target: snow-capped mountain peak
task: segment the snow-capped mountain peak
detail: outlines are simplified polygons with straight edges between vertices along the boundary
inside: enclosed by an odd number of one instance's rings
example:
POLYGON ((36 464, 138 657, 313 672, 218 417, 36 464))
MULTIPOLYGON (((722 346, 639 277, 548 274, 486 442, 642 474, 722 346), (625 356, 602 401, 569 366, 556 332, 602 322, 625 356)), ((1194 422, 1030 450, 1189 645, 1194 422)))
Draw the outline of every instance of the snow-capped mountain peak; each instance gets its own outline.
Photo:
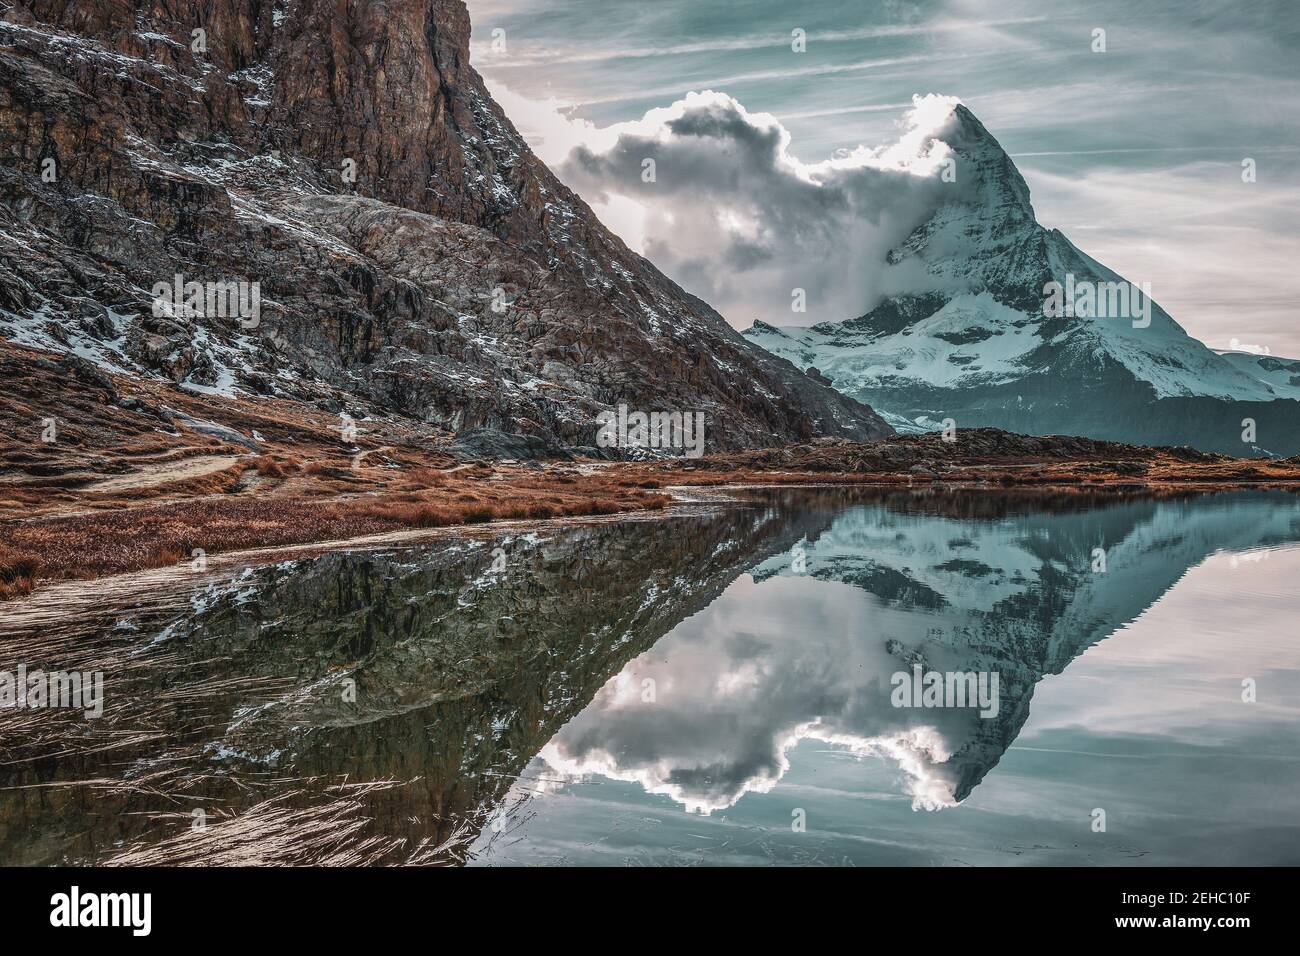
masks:
POLYGON ((1242 418, 1269 421, 1257 449, 1281 453, 1300 451, 1300 414, 1286 400, 1300 398, 1289 372, 1225 359, 1188 334, 1156 301, 1159 292, 1141 277, 1132 282, 1083 253, 1060 230, 1045 228, 1035 218, 1028 185, 995 138, 965 106, 957 104, 939 136, 951 147, 953 163, 944 182, 951 194, 901 243, 888 252, 884 281, 895 292, 861 317, 800 328, 755 323, 745 334, 753 341, 803 367, 814 366, 841 390, 869 403, 898 427, 925 430, 950 417, 965 425, 991 425, 1038 433, 1056 432, 1161 444, 1186 444, 1242 454, 1242 418), (1051 301, 1052 283, 1060 285, 1061 303, 1051 301))

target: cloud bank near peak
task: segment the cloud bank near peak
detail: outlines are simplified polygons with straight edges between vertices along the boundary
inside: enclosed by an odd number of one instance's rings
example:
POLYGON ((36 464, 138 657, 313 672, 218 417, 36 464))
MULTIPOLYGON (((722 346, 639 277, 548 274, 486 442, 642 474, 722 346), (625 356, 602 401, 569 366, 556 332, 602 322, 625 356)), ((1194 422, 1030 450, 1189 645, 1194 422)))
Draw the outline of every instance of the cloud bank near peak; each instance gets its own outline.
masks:
POLYGON ((739 328, 757 319, 790 326, 842 320, 864 314, 885 295, 906 289, 906 276, 886 266, 886 254, 931 214, 943 195, 940 175, 952 152, 943 139, 953 120, 954 98, 934 95, 915 97, 894 143, 874 148, 860 146, 819 163, 804 163, 790 152, 790 133, 774 115, 750 112, 732 96, 716 91, 694 92, 666 107, 649 110, 641 119, 603 128, 567 118, 556 103, 521 102, 506 91, 500 98, 560 177, 588 201, 607 225, 686 289, 707 301, 739 328), (794 311, 799 297, 806 303, 806 312, 794 311))

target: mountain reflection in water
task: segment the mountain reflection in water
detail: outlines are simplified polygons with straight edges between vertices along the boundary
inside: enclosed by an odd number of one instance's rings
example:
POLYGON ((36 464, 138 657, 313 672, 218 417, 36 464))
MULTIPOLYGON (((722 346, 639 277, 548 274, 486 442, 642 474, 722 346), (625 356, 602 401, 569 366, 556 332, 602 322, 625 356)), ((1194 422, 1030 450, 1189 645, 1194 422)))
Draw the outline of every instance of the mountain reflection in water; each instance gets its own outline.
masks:
MULTIPOLYGON (((1043 815, 1073 819, 1076 848, 1051 845, 1050 862, 1146 862, 1180 817, 1121 792, 1108 834, 1089 833, 1092 769, 1070 763, 1079 720, 1042 729, 1052 746, 1012 751, 1044 676, 1063 674, 1095 642, 1121 647, 1142 625, 1132 623, 1202 562, 1237 565, 1234 587, 1215 594, 1254 639, 1197 643, 1196 620, 1143 644, 1149 655, 1051 706, 1106 723, 1105 740, 1129 742, 1122 757, 1130 773, 1148 773, 1165 759, 1136 721, 1140 696, 1159 696, 1187 677, 1151 648, 1210 645, 1189 700, 1222 699, 1238 709, 1216 714, 1216 735, 1256 762, 1235 788, 1258 840, 1232 840, 1296 860, 1300 651, 1290 638, 1300 599, 1249 592, 1250 570, 1299 568, 1300 498, 1284 493, 1244 492, 1161 500, 960 492, 784 489, 657 519, 562 525, 378 551, 337 552, 229 574, 164 598, 115 597, 93 611, 51 620, 18 614, 0 624, 0 665, 104 671, 107 707, 99 721, 66 711, 0 710, 0 863, 843 862, 973 862, 929 844, 965 845, 980 861, 1019 860, 1014 837, 1043 815), (893 707, 889 676, 912 668, 1000 674, 999 712, 985 720, 974 709, 893 707), (1005 774, 993 768, 1041 752, 1056 755, 999 801, 1000 830, 973 806, 1005 774), (1259 678, 1260 702, 1240 703, 1241 679, 1259 678), (807 833, 791 831, 792 812, 807 809, 807 833), (1064 775, 1075 796, 1046 791, 1064 775)), ((1209 778, 1224 777, 1210 740, 1199 762, 1209 778)))

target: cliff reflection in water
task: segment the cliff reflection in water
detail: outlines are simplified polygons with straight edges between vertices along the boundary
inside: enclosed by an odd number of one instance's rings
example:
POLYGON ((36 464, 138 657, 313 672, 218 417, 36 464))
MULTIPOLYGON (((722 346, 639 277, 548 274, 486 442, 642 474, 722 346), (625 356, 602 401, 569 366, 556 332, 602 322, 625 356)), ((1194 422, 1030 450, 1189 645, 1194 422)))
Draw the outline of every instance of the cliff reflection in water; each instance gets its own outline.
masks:
POLYGON ((1002 757, 1028 716, 1034 685, 1147 608, 1188 569, 1216 550, 1274 546, 1300 540, 1300 501, 1286 494, 1243 493, 1170 501, 1089 502, 1084 498, 793 490, 753 494, 745 504, 650 520, 601 522, 378 552, 343 552, 256 569, 146 607, 126 596, 55 628, 0 624, 0 661, 106 673, 106 714, 96 722, 58 711, 0 711, 0 863, 458 862, 527 818, 529 796, 586 774, 630 782, 692 810, 711 812, 779 785, 798 740, 890 758, 914 806, 941 809, 965 799, 1002 757), (910 710, 891 707, 889 676, 916 663, 940 671, 997 671, 1001 676, 1000 712, 986 721, 969 710, 910 710), (731 587, 766 596, 702 631, 688 621, 731 587), (1105 549, 1106 573, 1093 572, 1093 549, 1105 549))

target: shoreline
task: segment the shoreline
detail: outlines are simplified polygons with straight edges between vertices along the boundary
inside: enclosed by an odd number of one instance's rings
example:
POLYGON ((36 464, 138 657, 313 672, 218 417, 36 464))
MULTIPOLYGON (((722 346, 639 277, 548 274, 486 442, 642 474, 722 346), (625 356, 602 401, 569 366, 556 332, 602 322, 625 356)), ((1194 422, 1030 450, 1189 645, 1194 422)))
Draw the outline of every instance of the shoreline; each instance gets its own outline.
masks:
MULTIPOLYGON (((453 538, 471 540, 494 537, 514 531, 525 533, 615 522, 655 520, 683 516, 705 508, 745 505, 744 491, 854 490, 921 494, 958 492, 974 495, 1075 498, 1093 496, 1104 499, 1189 497, 1236 491, 1282 491, 1300 494, 1300 479, 1151 481, 1118 483, 1038 482, 1011 485, 973 480, 855 480, 859 476, 781 473, 739 481, 690 483, 660 486, 658 497, 670 499, 668 505, 634 507, 626 510, 540 517, 497 518, 479 522, 448 523, 435 526, 402 526, 347 536, 313 537, 290 541, 258 543, 228 550, 205 551, 201 570, 188 558, 113 573, 73 566, 72 573, 56 577, 36 574, 27 589, 0 594, 7 620, 41 618, 43 607, 56 607, 55 618, 132 584, 132 592, 175 589, 180 582, 206 581, 240 568, 252 568, 329 553, 413 546, 453 538)), ((72 520, 102 512, 83 512, 72 515, 28 521, 72 520)), ((0 556, 6 547, 6 534, 13 522, 0 525, 0 556)))
POLYGON ((716 452, 696 458, 610 459, 574 457, 580 450, 551 449, 555 457, 520 460, 501 457, 507 448, 531 447, 524 437, 489 430, 468 442, 440 427, 378 412, 353 419, 312 406, 269 397, 194 395, 165 382, 103 373, 81 359, 51 360, 38 351, 0 342, 0 359, 24 386, 0 400, 0 605, 65 581, 92 580, 266 549, 292 549, 441 529, 502 528, 513 522, 652 514, 721 488, 856 486, 887 489, 944 488, 973 495, 982 489, 1075 495, 1141 494, 1161 496, 1249 488, 1300 491, 1300 455, 1285 459, 1237 458, 1180 447, 1156 448, 1067 436, 1028 436, 982 427, 960 428, 951 441, 937 433, 886 437, 867 442, 822 437, 780 447, 716 452), (48 442, 35 430, 38 405, 64 409, 57 434, 48 442))

